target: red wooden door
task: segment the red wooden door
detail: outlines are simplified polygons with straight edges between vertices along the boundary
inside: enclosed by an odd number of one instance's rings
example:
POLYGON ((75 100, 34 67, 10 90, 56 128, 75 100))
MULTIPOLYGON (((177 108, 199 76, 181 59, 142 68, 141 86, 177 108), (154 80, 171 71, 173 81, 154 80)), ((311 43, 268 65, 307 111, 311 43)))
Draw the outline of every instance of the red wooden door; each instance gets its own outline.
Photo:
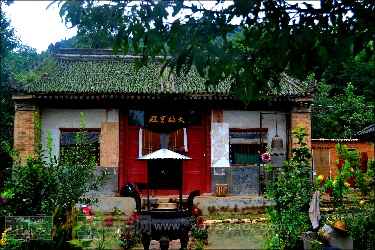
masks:
POLYGON ((138 142, 139 128, 137 127, 129 126, 127 132, 127 137, 126 139, 128 147, 127 152, 125 152, 125 167, 127 174, 127 178, 128 182, 137 184, 142 183, 147 183, 147 166, 146 161, 137 159, 139 154, 138 149, 138 142))
POLYGON ((187 129, 188 133, 188 155, 192 160, 186 160, 183 165, 183 193, 189 193, 194 190, 199 190, 203 193, 208 191, 206 187, 209 181, 207 157, 208 155, 206 151, 207 146, 207 138, 205 129, 202 125, 202 127, 190 127, 187 129))
POLYGON ((125 184, 130 183, 146 183, 147 179, 147 167, 146 162, 137 160, 138 156, 138 134, 139 128, 136 126, 129 126, 128 122, 127 111, 120 113, 120 122, 119 145, 120 156, 119 169, 119 189, 121 189, 125 184))

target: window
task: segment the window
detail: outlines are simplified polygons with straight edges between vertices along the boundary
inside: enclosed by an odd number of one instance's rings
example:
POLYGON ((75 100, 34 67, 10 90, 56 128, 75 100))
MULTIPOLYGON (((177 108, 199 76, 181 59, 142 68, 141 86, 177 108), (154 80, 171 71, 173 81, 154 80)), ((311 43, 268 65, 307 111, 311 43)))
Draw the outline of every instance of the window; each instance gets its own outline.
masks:
POLYGON ((185 133, 184 129, 178 129, 172 132, 168 133, 161 133, 155 132, 144 128, 143 134, 142 145, 143 145, 142 150, 142 155, 146 155, 160 149, 163 145, 161 144, 166 144, 165 148, 182 154, 186 153, 185 133))
POLYGON ((136 110, 129 110, 128 113, 128 124, 132 126, 139 126, 143 127, 144 125, 144 111, 136 110))
POLYGON ((77 141, 77 137, 79 132, 84 132, 84 136, 87 138, 83 141, 92 145, 92 152, 95 156, 96 161, 99 166, 100 162, 100 129, 61 129, 60 132, 60 155, 61 155, 70 151, 68 150, 74 150, 78 142, 77 141))
POLYGON ((229 135, 230 139, 230 161, 231 165, 248 165, 255 164, 259 162, 259 157, 260 153, 265 151, 267 143, 266 141, 267 129, 259 128, 252 129, 230 129, 229 135))

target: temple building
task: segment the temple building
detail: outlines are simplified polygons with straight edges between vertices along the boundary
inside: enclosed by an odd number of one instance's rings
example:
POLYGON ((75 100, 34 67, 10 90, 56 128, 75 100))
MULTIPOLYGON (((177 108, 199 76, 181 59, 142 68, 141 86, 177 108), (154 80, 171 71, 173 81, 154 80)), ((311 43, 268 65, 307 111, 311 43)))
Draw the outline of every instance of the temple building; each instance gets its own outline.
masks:
MULTIPOLYGON (((102 196, 116 196, 120 188, 127 183, 135 183, 141 191, 147 178, 145 157, 162 157, 166 154, 172 154, 176 157, 189 157, 183 163, 183 190, 185 194, 197 189, 206 194, 215 193, 221 188, 229 195, 260 195, 263 189, 262 182, 264 176, 260 154, 266 151, 267 147, 272 149, 272 161, 275 166, 279 166, 289 153, 294 144, 290 131, 299 126, 305 127, 308 134, 308 144, 310 145, 311 124, 310 107, 312 100, 312 86, 283 74, 280 81, 280 88, 270 91, 257 101, 253 101, 245 104, 230 92, 231 81, 223 81, 214 86, 206 86, 203 78, 193 69, 187 74, 179 76, 167 73, 160 77, 160 64, 157 60, 139 69, 134 61, 139 57, 131 55, 114 55, 111 50, 59 49, 46 62, 46 72, 38 79, 22 86, 21 91, 14 96, 15 106, 14 144, 23 160, 29 155, 34 154, 39 140, 45 149, 47 142, 47 134, 51 135, 53 144, 53 153, 57 158, 63 149, 74 143, 73 137, 80 127, 80 118, 83 114, 85 122, 84 129, 88 132, 91 142, 95 144, 98 168, 105 168, 110 174, 110 179, 101 192, 102 196), (40 119, 41 131, 38 131, 36 119, 40 119)), ((164 191, 153 195, 173 194, 173 191, 164 191)))

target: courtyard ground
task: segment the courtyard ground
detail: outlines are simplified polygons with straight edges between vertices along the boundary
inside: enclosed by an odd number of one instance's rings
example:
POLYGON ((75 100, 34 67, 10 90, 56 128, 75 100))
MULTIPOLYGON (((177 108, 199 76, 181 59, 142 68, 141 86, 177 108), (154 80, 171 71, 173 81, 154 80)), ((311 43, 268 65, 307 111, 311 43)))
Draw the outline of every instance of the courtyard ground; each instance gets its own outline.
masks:
MULTIPOLYGON (((209 225, 208 228, 208 244, 205 249, 253 249, 263 249, 264 247, 267 230, 266 222, 265 224, 264 219, 264 214, 260 215, 255 215, 247 216, 248 220, 253 222, 247 223, 229 223, 230 219, 226 219, 221 222, 209 225), (254 222, 258 220, 262 220, 259 222, 254 222)), ((175 240, 170 242, 170 249, 180 249, 180 244, 179 240, 175 240)), ((156 241, 152 241, 150 245, 150 250, 159 250, 159 243, 156 241)), ((246 215, 240 215, 239 218, 235 218, 239 216, 234 216, 233 220, 241 219, 245 219, 246 215)), ((142 245, 138 245, 135 249, 139 250, 143 249, 142 245)), ((209 216, 211 220, 216 218, 214 216, 209 216)), ((191 249, 194 249, 190 242, 191 249)))

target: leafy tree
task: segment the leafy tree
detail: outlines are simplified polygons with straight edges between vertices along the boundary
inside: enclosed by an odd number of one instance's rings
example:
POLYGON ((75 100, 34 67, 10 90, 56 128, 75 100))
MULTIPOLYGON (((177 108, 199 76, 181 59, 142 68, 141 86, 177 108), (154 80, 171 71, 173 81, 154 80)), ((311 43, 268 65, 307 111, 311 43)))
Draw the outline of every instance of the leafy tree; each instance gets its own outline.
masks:
POLYGON ((374 42, 370 42, 365 48, 364 50, 360 52, 355 56, 347 59, 347 61, 342 62, 342 70, 333 69, 332 67, 328 68, 324 74, 324 81, 332 86, 330 93, 330 95, 337 94, 337 92, 342 93, 347 83, 350 82, 355 86, 355 94, 359 95, 363 95, 367 101, 373 101, 375 98, 375 49, 374 42))
POLYGON ((114 48, 126 52, 131 47, 135 52, 144 55, 140 62, 147 63, 151 57, 158 55, 165 56, 165 64, 180 73, 189 70, 191 66, 196 67, 199 73, 208 78, 207 84, 214 84, 225 78, 233 78, 233 91, 245 98, 252 98, 261 91, 268 91, 268 82, 277 83, 281 72, 285 72, 300 79, 304 79, 310 73, 315 73, 318 78, 325 77, 335 80, 335 75, 346 70, 346 65, 353 60, 358 53, 373 54, 367 47, 374 41, 375 26, 370 24, 375 23, 375 2, 370 0, 336 1, 320 0, 320 8, 315 8, 308 2, 300 4, 283 0, 236 0, 232 2, 218 1, 205 5, 184 0, 172 1, 113 1, 107 4, 92 0, 55 2, 60 2, 60 14, 70 26, 77 27, 79 32, 87 34, 111 34, 115 38, 111 41, 114 48))
POLYGON ((318 138, 353 138, 358 131, 375 122, 374 107, 374 103, 372 102, 366 101, 364 96, 359 95, 355 95, 356 89, 350 82, 346 87, 343 94, 332 96, 329 93, 333 87, 324 83, 319 83, 316 96, 314 102, 314 111, 312 114, 312 121, 313 137, 318 138))
MULTIPOLYGON (((0 162, 3 162, 0 166, 0 185, 2 187, 4 170, 11 166, 11 161, 4 149, 4 144, 12 144, 14 105, 11 98, 18 88, 16 81, 20 79, 24 74, 28 72, 40 63, 45 58, 45 54, 38 54, 35 49, 24 45, 17 39, 14 33, 14 30, 9 21, 6 17, 4 12, 0 12, 0 53, 0 61, 1 65, 0 70, 0 162)), ((10 4, 14 1, 2 1, 0 4, 10 4)))
POLYGON ((19 44, 16 48, 9 52, 7 56, 4 59, 4 70, 8 72, 9 76, 9 83, 13 89, 12 93, 15 93, 17 91, 24 80, 23 79, 28 75, 33 73, 35 68, 39 68, 40 65, 45 63, 46 59, 48 58, 48 54, 45 52, 38 54, 34 48, 21 44, 19 44))
MULTIPOLYGON (((10 142, 12 130, 13 116, 13 106, 11 98, 12 85, 11 84, 11 75, 9 71, 6 66, 5 59, 13 49, 17 47, 19 43, 14 34, 14 30, 11 26, 9 20, 5 16, 4 12, 0 11, 0 142, 10 142)), ((0 167, 0 186, 2 185, 3 179, 3 171, 6 167, 10 165, 11 160, 0 145, 0 160, 2 163, 0 167)), ((0 6, 1 8, 4 2, 0 2, 0 6)), ((4 4, 10 3, 12 1, 8 1, 4 4)))
POLYGON ((48 51, 52 52, 56 49, 65 48, 91 48, 100 49, 111 48, 113 37, 105 34, 93 34, 89 33, 89 34, 78 33, 77 35, 73 37, 68 39, 64 39, 55 43, 56 44, 50 44, 48 48, 48 51))

